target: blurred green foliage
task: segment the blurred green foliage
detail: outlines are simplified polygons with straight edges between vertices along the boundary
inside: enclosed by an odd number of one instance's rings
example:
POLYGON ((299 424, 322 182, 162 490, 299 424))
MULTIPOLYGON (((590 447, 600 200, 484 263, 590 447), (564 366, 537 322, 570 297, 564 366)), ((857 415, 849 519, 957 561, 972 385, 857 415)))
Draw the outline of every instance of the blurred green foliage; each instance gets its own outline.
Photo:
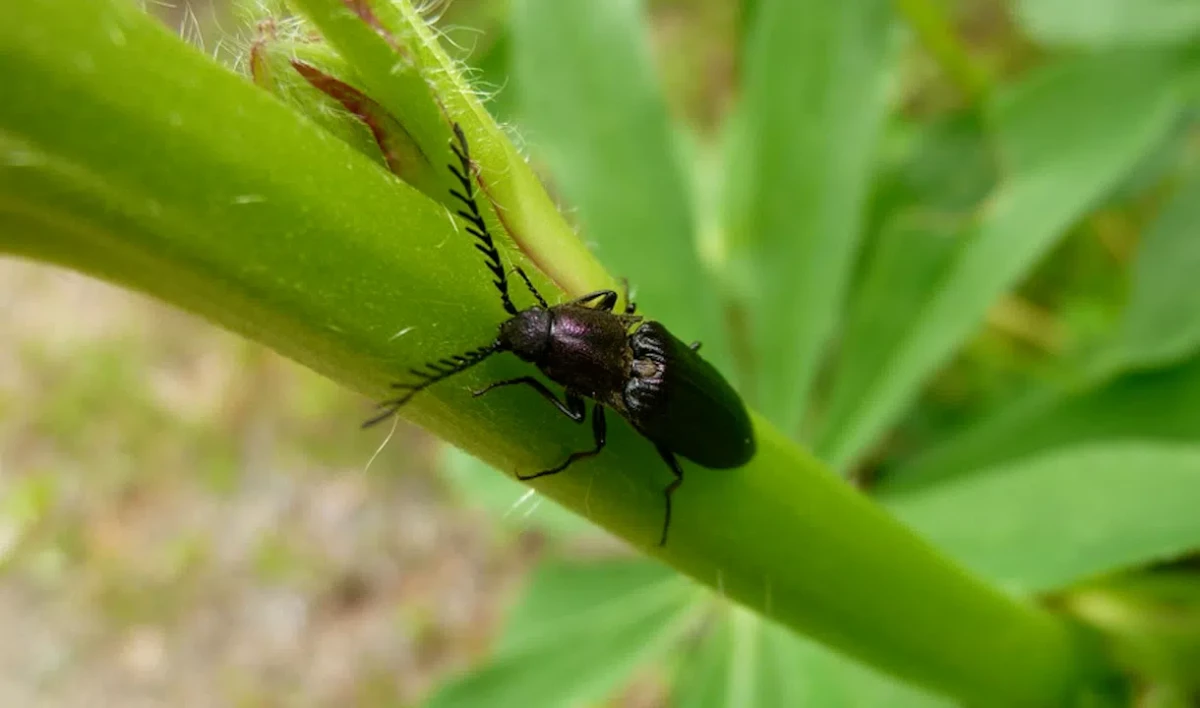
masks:
MULTIPOLYGON (((644 79, 620 83, 636 59, 645 75, 660 71, 682 153, 716 190, 693 192, 695 228, 734 314, 734 365, 752 401, 865 483, 882 485, 889 508, 968 565, 1017 592, 1071 592, 1071 586, 1200 549, 1195 517, 1198 403, 1190 393, 1200 311, 1189 287, 1200 224, 1194 216, 1200 161, 1195 44, 1200 28, 1188 3, 1020 1, 1007 16, 999 3, 789 3, 655 2, 645 11, 653 34, 672 49, 651 66, 636 52, 606 39, 618 12, 547 6, 538 38, 539 2, 514 1, 515 34, 494 16, 480 67, 504 116, 530 128, 533 147, 572 203, 639 203, 620 194, 642 182, 661 184, 655 159, 610 167, 625 179, 605 178, 588 153, 653 155, 655 148, 637 148, 620 121, 646 125, 644 79), (686 16, 696 38, 676 41, 672 23, 686 16), (744 19, 745 34, 711 22, 713 16, 744 19), (722 55, 729 71, 710 70, 712 54, 722 55), (693 96, 718 96, 696 111, 693 96), (713 152, 731 157, 713 168, 713 152)), ((657 663, 675 677, 680 706, 933 705, 935 700, 898 690, 784 634, 773 645, 756 619, 715 606, 693 661, 664 652, 657 663)), ((659 234, 652 221, 613 234, 585 207, 578 216, 607 264, 624 273, 651 266, 620 253, 659 234)), ((450 694, 471 696, 473 706, 495 704, 470 676, 450 694)), ((1143 681, 1180 680, 1142 665, 1143 681)), ((502 649, 492 668, 516 659, 502 649)))

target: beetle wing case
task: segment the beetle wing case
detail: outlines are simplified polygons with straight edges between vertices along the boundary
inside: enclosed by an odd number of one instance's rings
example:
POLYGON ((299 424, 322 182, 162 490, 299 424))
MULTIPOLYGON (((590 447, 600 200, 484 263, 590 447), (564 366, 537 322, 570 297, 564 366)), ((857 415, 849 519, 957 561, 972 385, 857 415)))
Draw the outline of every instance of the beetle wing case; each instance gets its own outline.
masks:
POLYGON ((630 338, 634 359, 634 370, 623 393, 631 422, 646 437, 701 466, 718 469, 738 467, 746 463, 753 457, 756 447, 750 417, 739 395, 713 366, 657 322, 645 322, 630 338))

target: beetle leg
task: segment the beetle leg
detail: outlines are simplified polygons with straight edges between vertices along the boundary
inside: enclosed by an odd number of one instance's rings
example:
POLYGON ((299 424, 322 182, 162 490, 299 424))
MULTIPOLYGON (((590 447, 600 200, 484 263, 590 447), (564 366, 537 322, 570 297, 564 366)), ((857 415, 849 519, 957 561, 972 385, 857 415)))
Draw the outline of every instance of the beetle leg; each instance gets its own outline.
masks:
POLYGON ((629 282, 627 278, 622 277, 620 280, 622 284, 625 303, 624 314, 631 315, 636 312, 636 303, 631 300, 631 296, 629 282))
POLYGON ((586 412, 581 399, 568 393, 566 402, 560 401, 558 397, 539 380, 529 375, 495 382, 482 389, 471 392, 474 397, 479 397, 496 388, 513 385, 528 385, 550 402, 561 412, 573 421, 579 423, 583 422, 586 412))
POLYGON ((702 346, 702 342, 698 341, 695 341, 689 344, 689 348, 694 352, 698 352, 702 346))
MULTIPOLYGON (((529 475, 517 475, 518 479, 524 481, 540 477, 556 474, 563 471, 573 463, 579 460, 595 456, 606 446, 606 422, 602 405, 598 402, 594 404, 592 422, 594 441, 594 448, 590 450, 571 453, 564 462, 556 467, 529 475)), ((582 421, 583 409, 583 400, 572 394, 568 394, 568 402, 575 402, 579 407, 579 411, 582 421)))
POLYGON ((580 297, 568 303, 575 305, 585 305, 588 303, 599 300, 594 309, 611 312, 614 308, 616 304, 618 296, 616 292, 612 290, 599 290, 580 297))
POLYGON ((671 519, 672 501, 672 494, 683 482, 683 471, 675 455, 669 449, 659 444, 655 444, 656 449, 660 456, 671 469, 676 478, 664 488, 665 510, 664 521, 659 546, 665 546, 671 519))

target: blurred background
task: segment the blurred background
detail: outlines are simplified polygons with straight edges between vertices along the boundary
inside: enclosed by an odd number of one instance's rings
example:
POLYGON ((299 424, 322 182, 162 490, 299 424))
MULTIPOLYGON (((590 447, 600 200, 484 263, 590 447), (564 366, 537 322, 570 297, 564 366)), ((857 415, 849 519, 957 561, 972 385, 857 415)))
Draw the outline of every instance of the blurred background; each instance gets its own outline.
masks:
MULTIPOLYGON (((415 705, 440 681, 486 656, 507 608, 520 596, 533 566, 545 557, 606 558, 625 555, 623 546, 463 458, 402 421, 391 431, 358 429, 371 403, 284 359, 185 314, 84 277, 27 262, 0 262, 0 574, 0 705, 415 705)), ((991 309, 987 325, 930 385, 895 437, 858 472, 868 482, 894 459, 962 427, 964 421, 1062 373, 1061 361, 1083 356, 1115 326, 1126 299, 1134 250, 1169 189, 1161 175, 1200 156, 1200 132, 1189 126, 1142 166, 1127 186, 1080 222, 1021 286, 991 309)), ((891 98, 901 119, 885 135, 882 163, 912 155, 915 126, 937 126, 937 137, 902 169, 880 168, 892 192, 936 190, 947 213, 973 205, 994 181, 970 122, 959 122, 963 94, 925 51, 907 42, 891 98)), ((726 0, 650 0, 647 9, 655 57, 672 114, 700 135, 717 131, 735 91, 743 4, 726 0)), ((1019 76, 1043 57, 1010 3, 1002 0, 961 0, 944 4, 974 61, 998 78, 1019 76)), ((491 106, 502 120, 514 120, 504 77, 506 1, 459 0, 427 8, 497 94, 491 106)), ((222 0, 147 4, 169 26, 210 53, 234 64, 253 35, 222 0)), ((618 692, 609 706, 665 706, 668 688, 661 674, 647 670, 618 692)))

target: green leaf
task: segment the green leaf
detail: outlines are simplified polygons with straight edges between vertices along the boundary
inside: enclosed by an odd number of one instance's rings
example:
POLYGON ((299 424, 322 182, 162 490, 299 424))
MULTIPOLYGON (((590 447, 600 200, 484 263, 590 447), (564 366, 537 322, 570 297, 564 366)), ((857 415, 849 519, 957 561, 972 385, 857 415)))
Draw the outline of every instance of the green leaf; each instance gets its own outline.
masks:
POLYGON ((1133 275, 1132 297, 1125 316, 1118 355, 1125 366, 1151 366, 1167 364, 1191 356, 1200 344, 1200 288, 1196 287, 1196 277, 1200 270, 1200 171, 1196 171, 1183 184, 1141 243, 1133 275))
POLYGON ((895 216, 886 223, 876 238, 852 301, 841 347, 842 353, 825 414, 828 420, 839 420, 869 393, 880 367, 886 365, 896 344, 904 338, 921 307, 932 296, 937 283, 966 239, 961 225, 951 218, 924 217, 914 214, 895 216))
POLYGON ((1200 496, 1200 446, 1129 442, 1084 444, 1011 463, 886 501, 886 506, 911 527, 973 570, 1014 591, 1033 592, 1057 589, 1088 578, 1152 562, 1172 559, 1200 548, 1200 519, 1195 502, 1200 496))
POLYGON ((952 704, 870 671, 739 608, 728 606, 720 616, 720 620, 676 680, 676 705, 680 708, 791 708, 795 706, 819 706, 823 708, 930 708, 952 704))
MULTIPOLYGON (((1200 573, 1185 566, 1127 575, 1093 584, 1071 592, 1062 599, 1062 605, 1070 612, 1104 633, 1112 652, 1130 673, 1194 692, 1200 691, 1200 573)), ((1195 701, 1180 701, 1179 706, 1193 705, 1195 701)))
POLYGON ((895 5, 925 52, 935 61, 939 69, 961 92, 970 106, 974 107, 989 90, 990 79, 987 72, 973 57, 962 38, 951 13, 956 8, 935 0, 898 0, 895 5))
POLYGON ((1012 174, 994 194, 976 232, 945 273, 904 338, 893 349, 856 406, 829 422, 816 448, 834 467, 849 469, 909 407, 926 381, 978 327, 992 301, 1014 286, 1073 223, 1084 214, 1165 134, 1180 111, 1173 66, 1165 57, 1120 55, 1081 58, 1050 66, 998 97, 992 109, 1003 153, 1012 174))
POLYGON ((905 493, 992 466, 1024 459, 1045 451, 1091 441, 1200 441, 1200 419, 1194 412, 1200 409, 1200 358, 1195 358, 1172 368, 1129 373, 1114 378, 1036 391, 997 411, 995 414, 884 476, 876 490, 880 494, 905 493))
POLYGON ((611 559, 598 561, 554 561, 540 564, 519 602, 508 615, 499 643, 501 650, 510 651, 555 634, 561 625, 579 620, 579 615, 595 612, 599 615, 619 616, 621 603, 612 601, 621 598, 634 598, 637 604, 652 605, 676 603, 690 597, 688 588, 696 589, 657 563, 634 559, 611 559))
POLYGON ((1049 44, 1107 47, 1122 45, 1183 43, 1200 36, 1200 4, 1192 0, 1016 0, 1016 17, 1034 39, 1049 44))
POLYGON ((443 449, 442 474, 468 504, 481 508, 493 518, 509 526, 521 529, 533 528, 560 537, 570 537, 588 533, 595 534, 600 533, 596 526, 553 501, 542 497, 522 483, 492 468, 484 462, 453 447, 443 449))
POLYGON ((747 48, 745 90, 728 183, 730 254, 740 288, 748 295, 753 332, 755 405, 787 432, 796 432, 804 415, 807 397, 843 307, 860 237, 877 140, 885 112, 885 84, 891 65, 889 47, 893 18, 886 0, 835 3, 822 0, 762 0, 756 9, 754 26, 747 48))
POLYGON ((441 687, 428 704, 432 708, 507 706, 526 705, 533 701, 548 708, 584 705, 604 699, 628 681, 633 671, 665 651, 696 621, 695 589, 688 583, 654 565, 634 560, 570 565, 545 565, 538 569, 527 594, 509 622, 496 655, 486 665, 441 687))
POLYGON ((532 151, 545 159, 566 200, 577 207, 585 239, 595 244, 596 254, 613 272, 629 278, 640 306, 653 317, 668 323, 674 333, 687 341, 699 339, 714 344, 705 357, 725 357, 719 305, 711 279, 702 271, 696 246, 687 186, 661 92, 656 81, 639 1, 593 2, 589 0, 515 0, 513 7, 513 63, 522 123, 528 130, 532 151))
POLYGON ((983 121, 977 112, 964 110, 925 122, 913 122, 907 118, 895 117, 884 137, 884 165, 875 185, 872 209, 874 217, 901 215, 916 210, 933 218, 939 216, 964 216, 972 213, 980 201, 996 186, 998 179, 996 157, 983 121))
MULTIPOLYGON (((930 124, 914 126, 902 121, 890 126, 885 144, 891 157, 876 186, 870 236, 856 280, 832 376, 832 386, 821 412, 823 424, 844 418, 869 392, 879 368, 886 365, 893 349, 903 340, 923 306, 933 295, 954 257, 969 239, 972 208, 996 183, 994 162, 987 149, 979 119, 971 114, 960 114, 930 124)), ((816 438, 828 434, 819 426, 816 438)))

